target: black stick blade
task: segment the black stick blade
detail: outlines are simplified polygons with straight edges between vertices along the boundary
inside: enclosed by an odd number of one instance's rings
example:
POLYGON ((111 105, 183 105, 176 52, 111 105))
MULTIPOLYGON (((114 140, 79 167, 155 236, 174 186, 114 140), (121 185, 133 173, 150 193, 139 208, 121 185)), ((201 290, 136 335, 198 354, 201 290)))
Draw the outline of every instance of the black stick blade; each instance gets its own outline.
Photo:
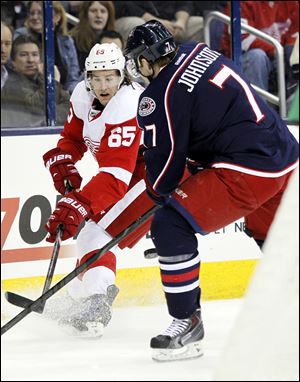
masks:
MULTIPOLYGON (((7 291, 6 293, 5 291, 5 298, 6 298, 8 302, 12 304, 22 308, 26 308, 31 304, 34 302, 34 301, 28 298, 17 294, 12 292, 7 291)), ((43 312, 43 308, 42 307, 38 307, 31 310, 37 313, 41 313, 43 312)))

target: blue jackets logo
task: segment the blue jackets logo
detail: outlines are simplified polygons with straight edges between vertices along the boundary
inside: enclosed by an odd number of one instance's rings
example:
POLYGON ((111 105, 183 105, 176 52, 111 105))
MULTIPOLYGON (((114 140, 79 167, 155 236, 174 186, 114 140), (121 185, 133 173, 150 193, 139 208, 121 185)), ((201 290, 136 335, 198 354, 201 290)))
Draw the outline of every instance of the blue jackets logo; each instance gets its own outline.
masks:
POLYGON ((138 111, 140 116, 146 116, 150 114, 155 110, 156 106, 156 104, 154 100, 148 97, 143 97, 139 105, 139 111, 138 111))

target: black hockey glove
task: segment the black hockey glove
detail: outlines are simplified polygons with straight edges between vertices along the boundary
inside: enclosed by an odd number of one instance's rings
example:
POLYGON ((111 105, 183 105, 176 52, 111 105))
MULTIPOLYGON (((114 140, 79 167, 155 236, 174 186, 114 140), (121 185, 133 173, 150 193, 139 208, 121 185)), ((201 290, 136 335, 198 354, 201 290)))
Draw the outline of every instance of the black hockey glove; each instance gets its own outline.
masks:
POLYGON ((149 197, 157 204, 161 205, 165 205, 170 197, 171 196, 163 196, 159 194, 154 190, 146 178, 146 191, 149 197))
POLYGON ((191 175, 195 175, 196 174, 200 171, 204 169, 204 168, 201 163, 195 161, 190 159, 187 159, 186 164, 187 168, 191 175))

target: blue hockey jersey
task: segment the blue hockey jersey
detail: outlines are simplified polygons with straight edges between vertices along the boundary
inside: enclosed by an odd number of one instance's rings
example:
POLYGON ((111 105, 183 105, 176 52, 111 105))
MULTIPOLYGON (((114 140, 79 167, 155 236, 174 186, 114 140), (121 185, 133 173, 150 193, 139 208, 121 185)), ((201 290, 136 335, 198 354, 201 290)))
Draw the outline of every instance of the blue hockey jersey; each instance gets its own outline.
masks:
POLYGON ((188 43, 180 46, 176 56, 167 66, 163 67, 157 77, 152 81, 141 95, 139 100, 138 117, 139 126, 144 131, 145 157, 148 181, 157 193, 164 195, 174 191, 182 177, 187 158, 197 161, 204 167, 222 167, 264 177, 278 177, 290 171, 297 166, 298 156, 298 143, 278 114, 258 95, 233 62, 204 44, 188 43))

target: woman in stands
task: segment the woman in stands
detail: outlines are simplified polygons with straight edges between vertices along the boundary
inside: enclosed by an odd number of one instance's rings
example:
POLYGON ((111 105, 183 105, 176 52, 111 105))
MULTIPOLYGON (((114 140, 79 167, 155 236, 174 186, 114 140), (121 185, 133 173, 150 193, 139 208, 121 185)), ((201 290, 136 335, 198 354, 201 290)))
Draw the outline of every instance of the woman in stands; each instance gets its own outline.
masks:
MULTIPOLYGON (((67 90, 71 93, 78 82, 79 72, 79 67, 76 50, 73 38, 69 34, 67 28, 67 18, 65 10, 59 1, 53 1, 53 15, 54 33, 55 61, 56 70, 59 74, 60 78, 60 82, 65 90, 67 90)), ((17 29, 14 34, 14 39, 21 35, 29 35, 36 40, 36 41, 41 48, 43 47, 43 1, 30 1, 28 4, 28 17, 25 22, 25 26, 17 29)))
POLYGON ((75 41, 80 70, 82 73, 85 68, 85 61, 91 49, 98 41, 99 36, 101 35, 102 31, 107 29, 111 30, 115 30, 115 9, 112 1, 83 1, 79 13, 79 23, 71 30, 71 34, 75 41))

